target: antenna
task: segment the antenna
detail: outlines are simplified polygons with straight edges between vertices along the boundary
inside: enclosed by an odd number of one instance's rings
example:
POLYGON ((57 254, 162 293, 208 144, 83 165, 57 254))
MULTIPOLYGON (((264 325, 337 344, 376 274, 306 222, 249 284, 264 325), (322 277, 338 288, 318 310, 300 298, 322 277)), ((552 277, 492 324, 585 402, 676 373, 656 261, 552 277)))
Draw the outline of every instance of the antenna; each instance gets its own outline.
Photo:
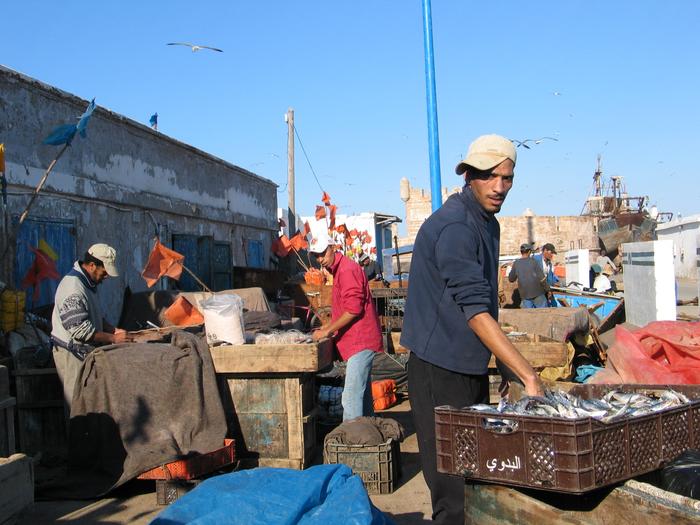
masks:
POLYGON ((602 180, 602 171, 601 154, 597 154, 597 168, 595 172, 593 177, 594 181, 594 189, 595 187, 594 194, 596 196, 602 196, 601 178, 602 180))

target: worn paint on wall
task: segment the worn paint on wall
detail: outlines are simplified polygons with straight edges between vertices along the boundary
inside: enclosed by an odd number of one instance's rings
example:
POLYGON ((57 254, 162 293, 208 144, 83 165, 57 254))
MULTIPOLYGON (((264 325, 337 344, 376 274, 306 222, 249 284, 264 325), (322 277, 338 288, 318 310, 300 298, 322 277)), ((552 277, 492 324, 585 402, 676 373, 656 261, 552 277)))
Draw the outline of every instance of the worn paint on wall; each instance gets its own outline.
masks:
MULTIPOLYGON (((116 247, 122 272, 119 278, 109 279, 101 286, 100 295, 108 320, 115 322, 120 313, 123 289, 128 285, 134 291, 145 290, 145 284, 140 275, 156 234, 168 244, 173 233, 212 237, 216 241, 231 243, 232 265, 246 266, 243 248, 245 239, 260 239, 264 250, 263 259, 269 266, 269 247, 277 229, 277 186, 272 182, 99 106, 97 93, 97 107, 90 122, 85 139, 78 137, 61 158, 32 209, 31 217, 67 220, 75 222, 77 251, 80 256, 93 243, 104 242, 116 247)), ((9 185, 8 207, 11 214, 18 215, 25 207, 33 190, 59 148, 41 144, 55 126, 72 122, 83 112, 89 102, 0 66, 0 137, 6 148, 6 173, 9 185)))

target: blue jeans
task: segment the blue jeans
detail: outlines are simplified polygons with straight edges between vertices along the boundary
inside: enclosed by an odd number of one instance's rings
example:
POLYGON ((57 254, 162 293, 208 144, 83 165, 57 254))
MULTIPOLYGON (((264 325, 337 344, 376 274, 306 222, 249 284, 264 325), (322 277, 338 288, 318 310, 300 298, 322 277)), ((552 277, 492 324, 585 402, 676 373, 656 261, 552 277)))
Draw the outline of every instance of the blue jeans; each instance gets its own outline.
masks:
POLYGON ((523 299, 521 303, 521 308, 544 308, 548 306, 547 299, 544 294, 531 299, 523 299))
POLYGON ((347 362, 344 387, 342 395, 343 419, 345 421, 362 416, 374 416, 372 393, 371 388, 371 371, 374 356, 376 352, 369 350, 363 350, 353 355, 347 362))

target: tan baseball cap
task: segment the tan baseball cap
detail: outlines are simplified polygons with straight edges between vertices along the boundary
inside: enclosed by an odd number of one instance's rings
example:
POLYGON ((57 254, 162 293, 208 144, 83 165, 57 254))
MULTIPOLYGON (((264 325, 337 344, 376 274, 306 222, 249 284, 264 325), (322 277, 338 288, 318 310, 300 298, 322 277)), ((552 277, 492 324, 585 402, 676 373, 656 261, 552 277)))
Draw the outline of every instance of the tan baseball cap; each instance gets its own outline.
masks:
POLYGON ((488 170, 493 168, 505 160, 510 159, 515 165, 517 157, 515 146, 510 140, 502 136, 493 134, 480 136, 471 143, 466 156, 455 168, 456 174, 461 175, 467 170, 467 166, 471 166, 481 171, 488 170))
POLYGON ((99 243, 91 246, 88 250, 89 254, 102 262, 108 275, 112 277, 118 277, 119 273, 116 264, 116 250, 107 244, 99 243))
POLYGON ((321 254, 326 250, 328 246, 334 244, 333 240, 327 235, 320 235, 311 239, 308 252, 321 254))

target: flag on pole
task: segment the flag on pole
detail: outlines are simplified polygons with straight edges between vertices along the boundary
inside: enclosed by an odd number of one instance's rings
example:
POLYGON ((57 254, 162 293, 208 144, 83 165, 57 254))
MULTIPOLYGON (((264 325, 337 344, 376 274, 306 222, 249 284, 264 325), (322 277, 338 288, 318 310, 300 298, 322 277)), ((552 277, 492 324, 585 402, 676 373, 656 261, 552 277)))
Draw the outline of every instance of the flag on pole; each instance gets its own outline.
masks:
POLYGON ((84 113, 80 115, 77 124, 67 124, 56 127, 50 134, 49 136, 44 139, 43 143, 50 145, 59 145, 66 144, 70 145, 77 132, 81 137, 85 138, 87 125, 92 114, 95 108, 95 99, 93 99, 88 105, 84 113))
POLYGON ((158 113, 156 112, 150 117, 149 122, 151 128, 157 131, 158 127, 158 113))
POLYGON ((178 281, 183 271, 185 256, 164 246, 156 239, 146 265, 141 274, 149 288, 153 286, 161 277, 167 276, 178 281))
POLYGON ((164 313, 165 318, 175 325, 180 326, 189 326, 201 324, 204 322, 204 318, 197 308, 182 296, 180 295, 164 313))
POLYGON ((297 252, 304 249, 308 249, 308 242, 305 237, 301 232, 297 232, 290 240, 290 243, 293 249, 295 249, 297 252))

